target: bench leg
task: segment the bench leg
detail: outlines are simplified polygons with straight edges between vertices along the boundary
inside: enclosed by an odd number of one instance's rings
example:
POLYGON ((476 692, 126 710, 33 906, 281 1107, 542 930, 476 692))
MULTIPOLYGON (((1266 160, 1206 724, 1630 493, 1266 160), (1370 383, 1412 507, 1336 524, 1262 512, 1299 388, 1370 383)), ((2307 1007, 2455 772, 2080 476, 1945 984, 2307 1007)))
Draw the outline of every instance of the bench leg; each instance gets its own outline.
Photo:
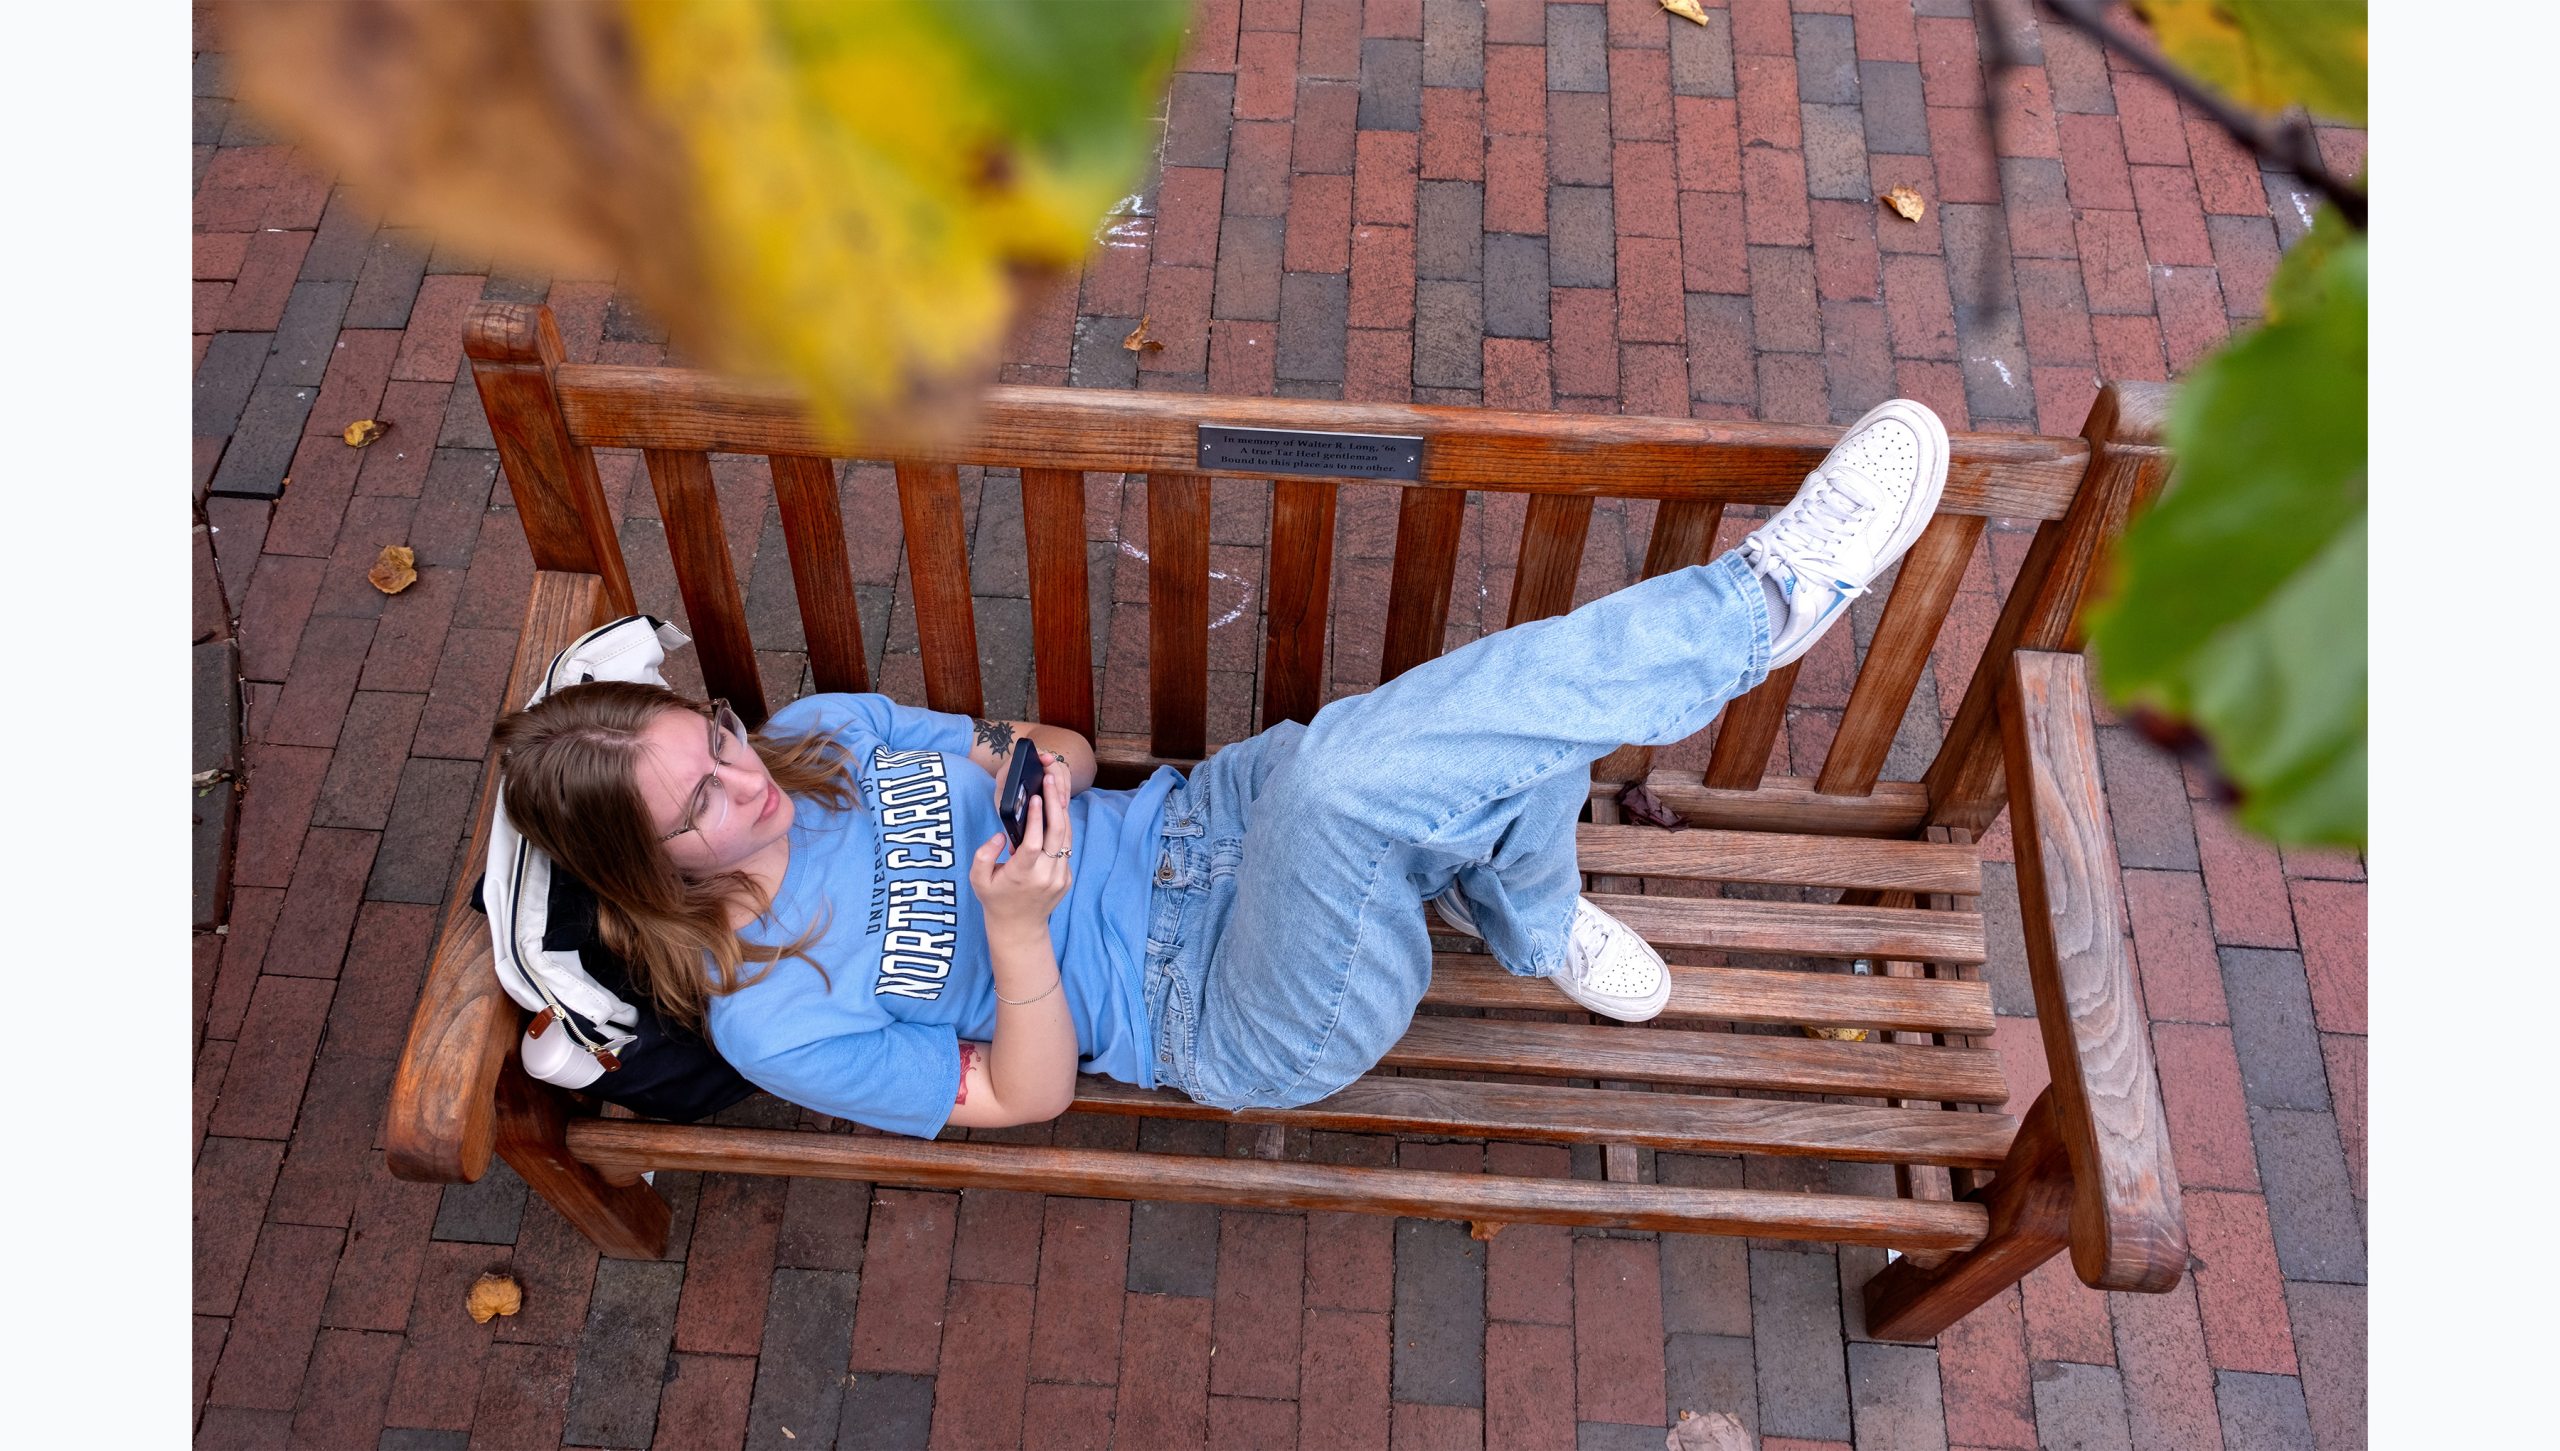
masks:
POLYGON ((558 1090, 529 1078, 510 1053, 498 1081, 497 1151, 528 1185, 605 1254, 626 1258, 657 1259, 665 1252, 672 1210, 648 1183, 617 1184, 572 1157, 567 1150, 562 1096, 558 1090))
POLYGON ((1927 1341, 2069 1245, 2072 1183, 2068 1161, 2048 1092, 2021 1121, 2018 1135, 1996 1178, 1974 1195, 1991 1211, 1991 1232, 1982 1244, 1926 1269, 1907 1256, 1886 1267, 1864 1287, 1868 1333, 1882 1340, 1927 1341))

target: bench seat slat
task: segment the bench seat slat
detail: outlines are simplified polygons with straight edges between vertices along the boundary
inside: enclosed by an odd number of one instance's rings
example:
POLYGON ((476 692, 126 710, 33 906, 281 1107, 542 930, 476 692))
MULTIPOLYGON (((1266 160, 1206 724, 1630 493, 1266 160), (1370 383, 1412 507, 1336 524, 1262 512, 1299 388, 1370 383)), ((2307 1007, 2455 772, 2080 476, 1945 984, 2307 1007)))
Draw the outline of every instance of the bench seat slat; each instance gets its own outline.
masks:
POLYGON ((1731 899, 1710 899, 1593 893, 1588 899, 1659 947, 1672 946, 1778 955, 1977 963, 1987 960, 1980 914, 1731 899))
POLYGON ((1977 852, 1940 843, 1704 829, 1669 832, 1654 827, 1582 823, 1576 835, 1580 868, 1588 873, 1816 887, 1869 888, 1915 892, 1979 893, 1981 877, 1977 852))
POLYGON ((1419 1015, 1381 1061, 1389 1066, 1865 1097, 1894 1097, 1949 1102, 2001 1103, 2010 1096, 1995 1050, 1860 1043, 1782 1036, 1419 1015))
POLYGON ((1323 1131, 1431 1134, 1563 1142, 1611 1142, 1690 1152, 1751 1152, 1868 1162, 1938 1164, 1996 1169, 2016 1129, 2008 1115, 1858 1105, 1370 1075, 1317 1103, 1289 1109, 1222 1110, 1201 1105, 1170 1089, 1150 1090, 1096 1077, 1080 1079, 1075 1109, 1095 1112, 1244 1121, 1323 1131))
MULTIPOLYGON (((1880 977, 1850 973, 1672 965, 1671 996, 1661 1016, 1666 1020, 1898 1029, 1921 1033, 1990 1034, 1995 1024, 1986 983, 1919 977, 1880 977)), ((1422 1000, 1425 1005, 1578 1012, 1551 982, 1513 975, 1481 953, 1436 953, 1432 980, 1422 1000)))
POLYGON ((1020 1145, 929 1141, 897 1136, 690 1126, 583 1118, 567 1125, 568 1146, 576 1158, 603 1171, 627 1173, 654 1169, 805 1176, 931 1188, 974 1187, 1091 1197, 1217 1203, 1266 1208, 1348 1211, 1500 1223, 1544 1223, 1850 1243, 1909 1249, 1968 1249, 1988 1236, 1988 1211, 1973 1203, 1932 1204, 1872 1196, 1683 1187, 1020 1145))

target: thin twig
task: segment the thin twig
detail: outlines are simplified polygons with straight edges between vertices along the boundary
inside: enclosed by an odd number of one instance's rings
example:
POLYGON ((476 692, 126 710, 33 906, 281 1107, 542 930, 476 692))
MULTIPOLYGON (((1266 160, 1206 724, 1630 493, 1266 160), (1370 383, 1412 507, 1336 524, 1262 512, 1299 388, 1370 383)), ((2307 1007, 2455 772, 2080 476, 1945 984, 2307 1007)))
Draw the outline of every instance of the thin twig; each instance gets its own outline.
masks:
POLYGON ((2273 164, 2296 176, 2336 206, 2349 225, 2361 231, 2367 228, 2367 196, 2328 168, 2319 153, 2316 136, 2306 116, 2261 119, 2202 86, 2147 47, 2136 45, 2102 21, 2103 6, 2087 0, 2036 0, 2066 24, 2122 56, 2210 118, 2262 162, 2273 164))

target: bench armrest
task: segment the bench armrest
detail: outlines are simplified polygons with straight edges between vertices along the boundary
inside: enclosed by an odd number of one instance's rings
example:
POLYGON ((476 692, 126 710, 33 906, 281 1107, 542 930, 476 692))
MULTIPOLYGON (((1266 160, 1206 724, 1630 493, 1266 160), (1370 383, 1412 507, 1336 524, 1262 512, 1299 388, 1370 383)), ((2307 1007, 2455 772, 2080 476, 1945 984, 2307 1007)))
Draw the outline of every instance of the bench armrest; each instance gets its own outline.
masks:
POLYGON ((2074 1186, 2070 1236, 2074 1268, 2085 1283, 2104 1289, 2161 1291, 2173 1286, 2188 1264, 2180 1191, 2170 1152, 2161 1092, 2142 1003, 2129 954, 2119 866, 2101 785, 2085 662, 2080 655, 2016 651, 2002 702, 2002 724, 2025 942, 2057 1116, 2074 1186))
MULTIPOLYGON (((521 1029, 524 1014, 495 980, 487 919, 470 905, 471 887, 485 858, 496 787, 494 752, 484 765, 470 837, 454 898, 447 903, 443 924, 389 1095, 384 1134, 388 1166, 400 1178, 436 1182, 475 1182, 487 1169, 497 1138, 496 1078, 521 1029)), ((506 698, 508 709, 530 697, 558 652, 601 620, 602 581, 591 575, 536 572, 506 698)))

